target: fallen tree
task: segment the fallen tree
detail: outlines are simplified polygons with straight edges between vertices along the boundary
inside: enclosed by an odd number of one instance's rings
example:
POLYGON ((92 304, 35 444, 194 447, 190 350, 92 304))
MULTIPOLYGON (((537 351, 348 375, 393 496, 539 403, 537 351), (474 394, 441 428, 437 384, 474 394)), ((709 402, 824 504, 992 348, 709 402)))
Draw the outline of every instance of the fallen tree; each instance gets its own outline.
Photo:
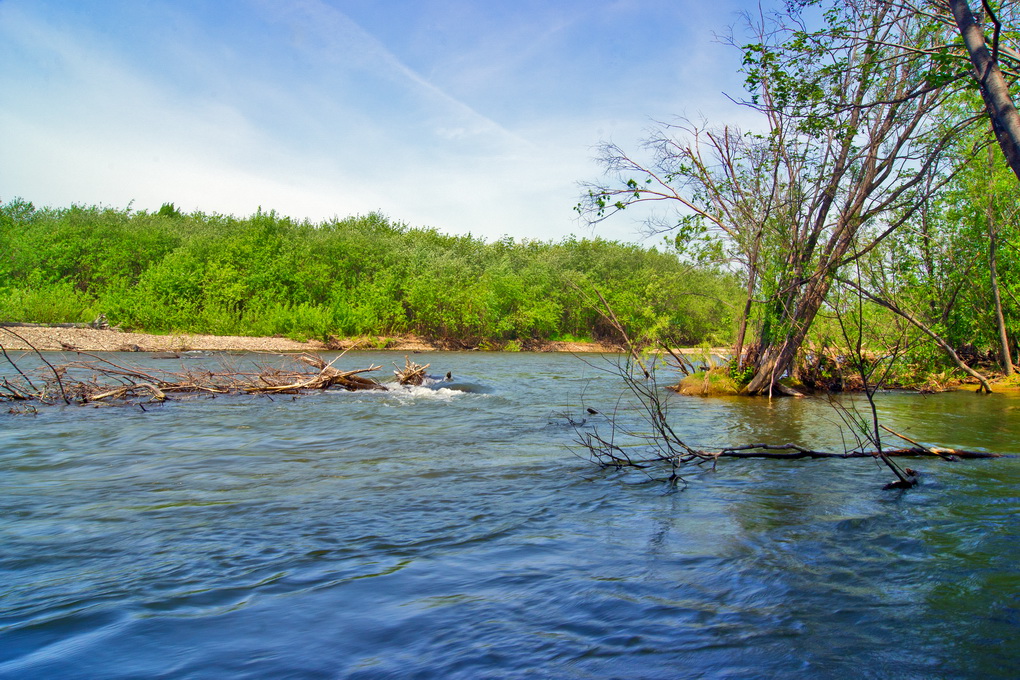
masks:
POLYGON ((873 397, 876 383, 868 383, 878 366, 868 370, 862 365, 867 399, 872 412, 865 416, 844 405, 829 401, 846 426, 855 445, 846 447, 842 452, 819 450, 792 443, 754 443, 726 446, 704 447, 690 444, 675 431, 669 412, 669 391, 655 380, 655 363, 642 365, 640 374, 630 361, 608 362, 604 365, 594 367, 619 376, 635 401, 640 421, 634 426, 625 425, 620 415, 620 402, 610 414, 587 406, 588 419, 570 422, 575 432, 575 442, 581 446, 590 462, 604 469, 637 469, 674 487, 687 484, 683 470, 708 466, 714 469, 721 458, 786 460, 871 458, 882 462, 897 476, 883 488, 910 488, 917 483, 920 473, 893 460, 905 457, 926 457, 949 461, 1001 458, 1003 454, 926 445, 897 432, 878 422, 873 397), (880 430, 895 436, 909 446, 892 447, 883 446, 880 430), (657 471, 666 476, 652 476, 657 471))
MULTIPOLYGON (((68 404, 130 403, 135 404, 163 402, 175 395, 254 395, 301 394, 334 389, 353 391, 390 389, 385 385, 364 375, 381 369, 377 365, 346 371, 334 367, 344 353, 329 361, 320 356, 306 353, 292 356, 272 354, 274 364, 268 361, 255 362, 253 369, 243 370, 223 362, 220 371, 204 367, 174 371, 144 367, 86 352, 78 352, 79 360, 55 365, 41 352, 34 350, 42 365, 32 370, 23 370, 1 343, 0 353, 16 373, 16 377, 0 377, 0 402, 52 405, 61 402, 68 404)), ((425 368, 407 360, 404 369, 397 372, 401 384, 406 384, 403 376, 423 376, 425 368)), ((17 332, 4 328, 6 332, 17 336, 17 332)))

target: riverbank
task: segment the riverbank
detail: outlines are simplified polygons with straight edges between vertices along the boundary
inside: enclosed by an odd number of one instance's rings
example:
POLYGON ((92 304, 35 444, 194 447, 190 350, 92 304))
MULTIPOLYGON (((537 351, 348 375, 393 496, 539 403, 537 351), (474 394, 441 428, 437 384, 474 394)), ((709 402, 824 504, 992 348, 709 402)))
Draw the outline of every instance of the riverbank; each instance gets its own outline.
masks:
MULTIPOLYGON (((716 397, 736 396, 741 394, 741 386, 736 383, 724 367, 706 372, 702 371, 682 377, 677 385, 668 388, 686 396, 716 397)), ((963 375, 951 377, 946 373, 930 375, 901 376, 900 380, 887 384, 884 389, 909 391, 929 394, 952 391, 969 391, 978 389, 979 385, 978 381, 972 377, 963 375)), ((1016 375, 1007 377, 999 373, 990 373, 985 377, 994 392, 1020 392, 1020 376, 1016 375)), ((814 394, 825 394, 827 392, 792 382, 788 388, 776 392, 792 396, 806 396, 814 394)), ((851 380, 838 391, 853 393, 864 391, 859 380, 851 380)))
MULTIPOLYGON (((317 340, 303 342, 280 337, 225 336, 192 334, 159 335, 118 331, 113 329, 75 328, 40 326, 18 326, 4 329, 0 334, 0 345, 9 350, 74 351, 130 351, 153 352, 211 351, 284 352, 314 352, 364 349, 421 352, 455 350, 488 349, 463 342, 438 342, 411 335, 390 337, 376 336, 335 340, 327 344, 317 340)), ((618 347, 602 343, 548 341, 526 346, 526 351, 549 352, 596 352, 611 353, 621 351, 618 347)))

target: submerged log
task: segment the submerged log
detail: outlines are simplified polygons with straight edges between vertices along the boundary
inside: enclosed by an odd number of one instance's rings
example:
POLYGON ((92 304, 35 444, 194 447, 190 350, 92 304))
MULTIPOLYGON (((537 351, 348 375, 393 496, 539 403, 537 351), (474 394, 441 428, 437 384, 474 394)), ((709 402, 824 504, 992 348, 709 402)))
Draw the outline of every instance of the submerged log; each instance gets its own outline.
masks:
POLYGON ((620 447, 607 447, 604 442, 598 443, 591 440, 579 441, 589 449, 591 461, 602 467, 623 467, 646 468, 657 464, 712 463, 723 458, 791 460, 814 459, 839 459, 893 457, 934 457, 949 461, 968 459, 989 459, 1002 458, 1003 454, 990 452, 945 448, 936 448, 919 446, 904 448, 883 448, 881 452, 874 450, 857 450, 842 452, 811 450, 794 444, 753 444, 710 451, 692 449, 687 453, 678 455, 664 454, 636 457, 624 453, 620 447))
POLYGON ((715 453, 707 454, 715 457, 797 459, 842 458, 840 459, 877 457, 883 454, 890 457, 911 456, 924 456, 944 458, 950 460, 957 459, 1000 458, 1003 454, 958 449, 926 447, 920 445, 906 448, 883 448, 881 452, 874 450, 857 450, 845 452, 834 452, 810 450, 793 444, 774 445, 764 444, 753 444, 745 446, 726 448, 715 453))
POLYGON ((637 467, 670 462, 714 461, 720 458, 749 458, 781 460, 875 458, 883 455, 891 457, 918 456, 939 458, 950 461, 962 459, 991 459, 1004 457, 1004 454, 980 451, 918 445, 902 448, 884 448, 880 450, 853 450, 841 452, 814 450, 791 443, 781 444, 761 443, 719 448, 715 450, 704 450, 683 446, 683 450, 671 449, 637 459, 625 453, 621 447, 599 436, 597 432, 583 432, 577 441, 588 449, 594 462, 609 467, 630 466, 637 467))
MULTIPOLYGON (((571 423, 577 436, 575 441, 587 450, 589 461, 602 468, 624 469, 631 468, 642 470, 654 480, 667 482, 674 487, 679 483, 687 485, 681 471, 687 466, 699 467, 709 465, 713 470, 721 458, 786 460, 871 458, 880 460, 897 471, 898 480, 885 485, 884 489, 907 489, 917 484, 920 474, 910 468, 901 468, 890 459, 906 457, 932 457, 947 461, 956 461, 968 459, 996 459, 1010 456, 999 453, 923 445, 895 432, 888 431, 913 445, 908 447, 868 450, 863 447, 842 452, 817 450, 791 443, 781 444, 756 443, 709 450, 696 448, 682 441, 663 418, 655 418, 661 427, 654 435, 637 435, 632 432, 619 432, 612 420, 613 431, 608 435, 600 434, 597 427, 587 431, 582 429, 586 422, 571 423), (669 470, 668 478, 652 477, 650 470, 669 470), (629 441, 624 446, 620 441, 629 441)), ((602 415, 590 407, 587 412, 592 415, 602 415)))

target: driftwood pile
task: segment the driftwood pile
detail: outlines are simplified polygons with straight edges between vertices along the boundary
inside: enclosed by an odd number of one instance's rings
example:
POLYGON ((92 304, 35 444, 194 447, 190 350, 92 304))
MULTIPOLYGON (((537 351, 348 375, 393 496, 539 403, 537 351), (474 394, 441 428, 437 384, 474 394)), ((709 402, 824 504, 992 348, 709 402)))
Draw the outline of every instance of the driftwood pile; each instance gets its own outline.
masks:
POLYGON ((79 360, 54 366, 42 353, 35 352, 43 366, 33 371, 23 370, 0 344, 0 353, 18 376, 0 378, 0 402, 16 402, 24 404, 152 403, 165 401, 173 395, 255 395, 300 394, 331 389, 352 391, 388 389, 385 385, 362 375, 382 368, 374 365, 362 369, 343 371, 333 367, 339 357, 328 362, 320 356, 308 354, 292 356, 276 355, 276 365, 255 363, 248 371, 229 366, 225 358, 219 371, 205 367, 175 371, 147 368, 85 352, 78 352, 79 360))
POLYGON ((402 369, 393 370, 399 384, 413 386, 421 386, 428 378, 426 370, 431 364, 420 365, 411 361, 405 355, 405 367, 402 369))

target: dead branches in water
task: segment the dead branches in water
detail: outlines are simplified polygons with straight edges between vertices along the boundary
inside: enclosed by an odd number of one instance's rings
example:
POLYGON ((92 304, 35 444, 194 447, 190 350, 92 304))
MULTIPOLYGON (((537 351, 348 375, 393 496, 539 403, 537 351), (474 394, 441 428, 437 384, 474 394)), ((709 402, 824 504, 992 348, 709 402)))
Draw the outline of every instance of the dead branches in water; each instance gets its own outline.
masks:
POLYGON ((371 366, 367 368, 344 372, 334 369, 333 365, 340 357, 328 363, 318 355, 302 354, 296 357, 302 362, 318 370, 317 374, 304 373, 295 371, 277 370, 270 372, 263 372, 258 375, 258 380, 240 388, 241 392, 258 394, 275 393, 297 393, 314 390, 325 390, 336 386, 349 391, 386 389, 383 385, 371 379, 363 377, 359 374, 379 370, 381 366, 371 366))
POLYGON ((403 369, 398 368, 394 370, 394 374, 397 379, 398 384, 402 386, 427 386, 431 387, 453 380, 452 372, 447 372, 445 376, 439 377, 427 374, 426 371, 430 366, 430 364, 421 365, 413 362, 405 355, 405 365, 403 369))
POLYGON ((428 378, 426 370, 431 364, 420 365, 412 361, 405 355, 405 368, 394 370, 394 374, 401 385, 421 386, 428 378))
MULTIPOLYGON (((666 423, 664 415, 660 424, 651 423, 655 433, 650 435, 637 435, 633 432, 623 431, 616 420, 609 418, 610 434, 601 434, 597 427, 586 431, 575 425, 576 442, 587 450, 589 460, 600 467, 617 469, 632 468, 646 471, 650 469, 667 469, 670 475, 663 479, 673 486, 685 482, 681 472, 684 467, 709 465, 713 470, 720 458, 789 460, 870 458, 881 459, 904 457, 931 457, 949 461, 968 459, 990 459, 1004 457, 999 453, 927 446, 914 442, 902 435, 896 435, 914 445, 904 448, 884 448, 880 451, 856 449, 841 452, 814 450, 791 443, 781 444, 758 443, 712 449, 702 449, 691 446, 679 438, 666 423)), ((916 482, 917 472, 905 467, 909 482, 898 480, 887 484, 885 488, 907 488, 916 482)), ((659 419, 657 412, 653 417, 659 419)))
MULTIPOLYGON (((671 485, 686 484, 685 470, 707 466, 713 470, 720 458, 789 460, 870 458, 882 461, 897 472, 897 479, 884 488, 909 488, 917 482, 918 472, 892 463, 890 459, 904 457, 927 457, 950 461, 966 459, 992 459, 1004 456, 997 453, 928 446, 881 425, 882 429, 910 445, 902 448, 884 446, 878 439, 854 434, 858 444, 852 449, 847 443, 842 452, 817 450, 791 443, 776 444, 760 443, 708 448, 690 444, 677 426, 683 422, 670 414, 670 407, 680 402, 656 382, 654 360, 647 378, 627 360, 617 363, 608 362, 605 366, 590 365, 621 378, 630 396, 625 405, 623 396, 612 410, 600 411, 590 407, 586 409, 590 417, 580 422, 570 421, 574 428, 575 440, 587 453, 588 460, 601 468, 641 470, 654 480, 665 481, 671 485), (658 476, 661 471, 668 473, 667 477, 658 476)), ((847 416, 844 423, 852 428, 867 425, 860 417, 852 418, 854 407, 840 407, 847 416)))
POLYGON ((363 375, 381 369, 377 366, 345 371, 334 366, 340 356, 328 362, 318 355, 304 354, 295 356, 275 355, 276 363, 257 362, 248 370, 230 366, 223 358, 219 370, 207 367, 172 371, 143 367, 90 353, 78 352, 79 360, 54 366, 41 353, 35 352, 44 366, 32 371, 23 370, 0 344, 0 353, 16 371, 17 377, 0 377, 0 401, 52 404, 62 401, 68 404, 111 403, 160 403, 176 395, 257 395, 298 394, 335 389, 351 391, 388 389, 384 385, 363 375))

